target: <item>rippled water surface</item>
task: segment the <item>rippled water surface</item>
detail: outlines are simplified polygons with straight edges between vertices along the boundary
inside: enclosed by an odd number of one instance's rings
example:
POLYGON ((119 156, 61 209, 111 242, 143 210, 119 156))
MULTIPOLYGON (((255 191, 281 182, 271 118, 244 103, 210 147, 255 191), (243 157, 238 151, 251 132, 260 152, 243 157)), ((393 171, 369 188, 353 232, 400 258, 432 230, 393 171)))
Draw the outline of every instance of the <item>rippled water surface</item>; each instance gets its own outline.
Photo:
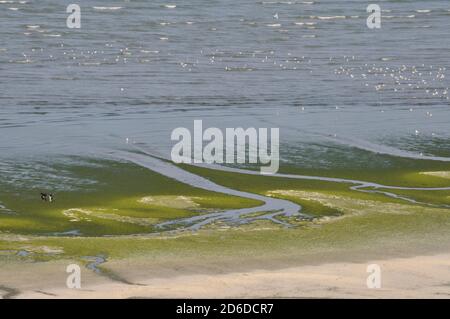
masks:
MULTIPOLYGON (((357 152, 378 152, 409 157, 445 157, 450 155, 448 146, 450 114, 449 98, 450 6, 449 1, 378 1, 383 11, 381 30, 369 30, 366 25, 366 5, 360 1, 235 1, 231 0, 201 1, 80 1, 82 22, 81 29, 67 29, 66 24, 66 6, 73 1, 13 1, 0 1, 0 173, 4 180, 39 182, 39 174, 60 176, 62 172, 53 172, 45 164, 62 155, 100 155, 103 149, 122 148, 126 137, 161 153, 171 150, 170 132, 178 126, 192 127, 194 119, 203 119, 205 126, 230 127, 279 127, 282 146, 282 160, 299 166, 330 167, 364 155, 357 152)), ((362 165, 372 165, 371 161, 363 161, 362 165)))

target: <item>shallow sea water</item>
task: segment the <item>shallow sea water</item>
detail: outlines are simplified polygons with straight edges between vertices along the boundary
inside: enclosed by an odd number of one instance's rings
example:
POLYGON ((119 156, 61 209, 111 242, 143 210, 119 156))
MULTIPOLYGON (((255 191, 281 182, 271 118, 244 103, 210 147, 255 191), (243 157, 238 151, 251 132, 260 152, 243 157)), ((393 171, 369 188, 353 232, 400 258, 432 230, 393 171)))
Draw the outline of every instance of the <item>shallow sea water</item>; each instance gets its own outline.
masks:
POLYGON ((381 151, 396 156, 449 156, 450 118, 449 94, 450 6, 449 1, 379 1, 383 13, 381 30, 369 30, 366 25, 366 6, 359 1, 172 1, 80 1, 82 24, 79 30, 66 28, 66 6, 73 1, 14 1, 0 1, 0 175, 2 182, 41 185, 52 181, 55 187, 83 185, 94 181, 70 180, 61 172, 52 171, 52 162, 63 160, 67 155, 102 156, 108 150, 124 149, 126 137, 158 153, 169 154, 171 146, 170 133, 176 127, 192 128, 194 119, 202 119, 205 127, 280 127, 281 161, 295 166, 316 168, 384 166, 387 159, 374 154, 381 151))

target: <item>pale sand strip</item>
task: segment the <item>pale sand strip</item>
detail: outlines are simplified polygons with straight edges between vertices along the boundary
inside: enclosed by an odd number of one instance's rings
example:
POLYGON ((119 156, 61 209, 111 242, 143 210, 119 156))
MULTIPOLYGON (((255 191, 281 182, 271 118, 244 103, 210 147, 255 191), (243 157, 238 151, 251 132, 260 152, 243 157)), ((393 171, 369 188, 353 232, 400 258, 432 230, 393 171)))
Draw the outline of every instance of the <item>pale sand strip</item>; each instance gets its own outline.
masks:
POLYGON ((420 256, 408 258, 397 258, 385 260, 375 260, 365 263, 329 263, 320 265, 295 267, 278 270, 259 270, 222 274, 184 275, 161 278, 156 277, 138 281, 146 286, 129 285, 103 280, 86 281, 92 283, 84 286, 82 290, 74 290, 63 288, 51 288, 39 291, 25 290, 17 297, 24 298, 124 298, 140 297, 161 298, 219 298, 282 297, 369 298, 450 298, 450 253, 431 256, 420 256), (382 272, 382 289, 368 289, 366 283, 367 275, 367 265, 373 263, 380 265, 382 272))
POLYGON ((434 172, 423 172, 422 174, 438 177, 443 178, 450 179, 450 171, 436 171, 434 172))

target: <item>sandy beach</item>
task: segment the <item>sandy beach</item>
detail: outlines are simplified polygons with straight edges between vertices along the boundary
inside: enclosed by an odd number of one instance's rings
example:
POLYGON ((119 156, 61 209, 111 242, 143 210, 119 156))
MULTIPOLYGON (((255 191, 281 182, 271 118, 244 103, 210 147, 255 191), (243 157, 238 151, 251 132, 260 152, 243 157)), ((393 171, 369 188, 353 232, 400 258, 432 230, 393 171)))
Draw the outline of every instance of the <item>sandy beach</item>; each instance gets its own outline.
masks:
MULTIPOLYGON (((31 281, 27 283, 27 276, 21 279, 22 290, 17 290, 13 298, 211 298, 319 298, 450 298, 450 253, 430 256, 420 256, 405 258, 396 258, 384 260, 372 260, 366 263, 355 263, 343 262, 301 266, 275 270, 256 270, 239 272, 217 273, 220 269, 211 269, 209 273, 201 274, 183 274, 182 269, 176 274, 157 275, 140 278, 133 284, 121 283, 83 270, 83 284, 81 289, 69 289, 64 286, 64 272, 59 272, 60 276, 51 275, 51 270, 62 265, 56 263, 38 266, 48 270, 39 269, 39 283, 31 281), (366 281, 369 274, 366 267, 370 264, 378 264, 381 269, 381 288, 368 289, 366 281), (44 283, 46 276, 48 281, 44 283)), ((26 269, 21 269, 17 273, 26 272, 26 269)), ((9 292, 2 290, 3 297, 9 292)))

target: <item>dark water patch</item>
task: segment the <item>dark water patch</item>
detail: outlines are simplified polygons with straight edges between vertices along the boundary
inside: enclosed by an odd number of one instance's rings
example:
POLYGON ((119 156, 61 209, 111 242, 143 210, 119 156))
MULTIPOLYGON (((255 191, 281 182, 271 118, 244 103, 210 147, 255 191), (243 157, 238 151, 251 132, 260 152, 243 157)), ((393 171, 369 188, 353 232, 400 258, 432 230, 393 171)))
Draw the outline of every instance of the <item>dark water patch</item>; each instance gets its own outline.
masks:
POLYGON ((58 295, 48 292, 47 292, 40 290, 34 290, 34 292, 48 296, 56 297, 58 295))
POLYGON ((17 251, 16 255, 19 257, 28 257, 34 253, 24 250, 20 250, 18 251, 17 251))
POLYGON ((0 291, 3 291, 4 293, 2 297, 4 299, 12 299, 16 296, 20 294, 20 291, 14 288, 9 287, 2 285, 0 285, 0 291))
POLYGON ((86 268, 102 276, 106 277, 111 280, 129 285, 146 286, 141 284, 131 282, 114 272, 108 269, 101 266, 103 264, 107 262, 107 257, 104 255, 99 255, 95 256, 85 256, 81 258, 86 262, 86 268))

